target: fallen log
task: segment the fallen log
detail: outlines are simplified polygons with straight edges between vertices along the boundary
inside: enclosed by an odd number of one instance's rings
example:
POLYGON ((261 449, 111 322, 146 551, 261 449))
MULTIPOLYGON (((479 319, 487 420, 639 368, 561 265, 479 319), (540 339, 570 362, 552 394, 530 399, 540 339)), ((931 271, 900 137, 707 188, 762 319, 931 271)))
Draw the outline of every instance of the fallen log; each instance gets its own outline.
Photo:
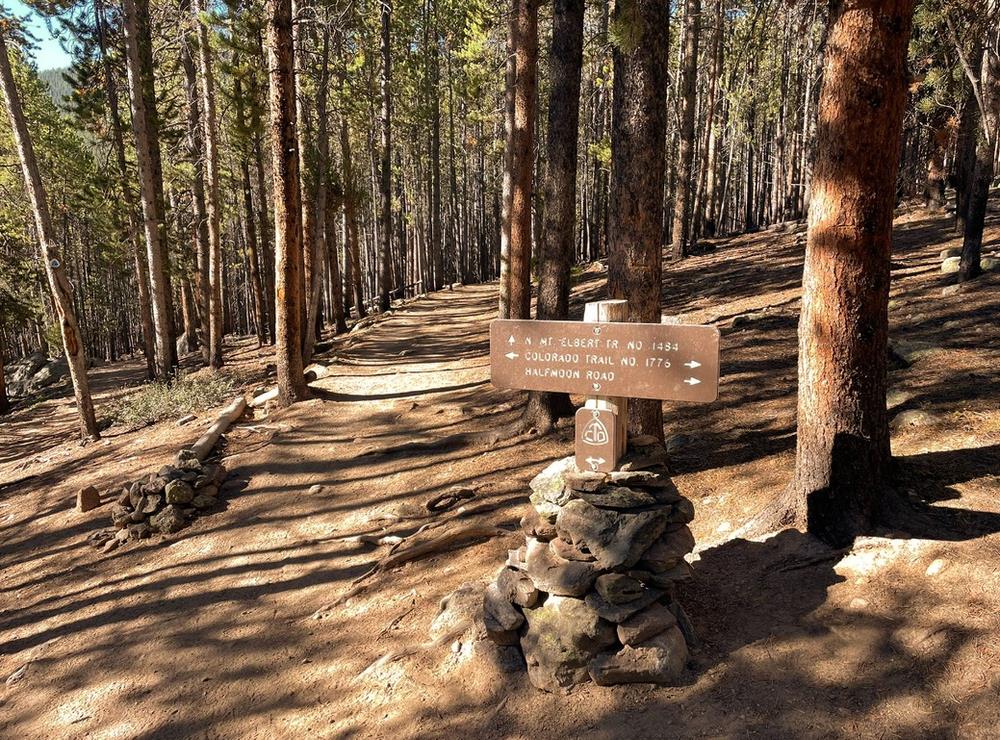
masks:
POLYGON ((236 398, 227 406, 223 410, 208 430, 192 445, 190 449, 199 461, 203 461, 209 454, 221 435, 226 431, 233 422, 242 415, 247 406, 245 398, 241 395, 236 398))

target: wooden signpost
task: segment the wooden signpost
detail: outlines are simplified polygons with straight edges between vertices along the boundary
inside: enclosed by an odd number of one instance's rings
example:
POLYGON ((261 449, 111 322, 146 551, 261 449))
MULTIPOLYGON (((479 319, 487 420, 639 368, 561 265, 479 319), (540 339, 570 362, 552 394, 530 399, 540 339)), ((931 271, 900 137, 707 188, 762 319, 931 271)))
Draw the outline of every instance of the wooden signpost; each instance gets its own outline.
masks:
POLYGON ((491 380, 499 388, 563 392, 586 395, 585 404, 576 413, 576 461, 580 470, 613 471, 626 447, 627 397, 711 403, 717 398, 719 371, 719 331, 715 327, 698 325, 623 323, 628 311, 626 300, 587 303, 584 322, 524 320, 494 320, 490 326, 491 380))

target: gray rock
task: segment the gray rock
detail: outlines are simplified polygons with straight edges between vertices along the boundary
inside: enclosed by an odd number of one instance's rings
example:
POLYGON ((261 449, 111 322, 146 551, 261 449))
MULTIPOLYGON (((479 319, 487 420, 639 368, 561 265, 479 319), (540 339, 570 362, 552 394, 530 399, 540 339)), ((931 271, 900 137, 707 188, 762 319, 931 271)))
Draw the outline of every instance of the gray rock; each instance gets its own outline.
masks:
POLYGON ((947 274, 959 273, 961 258, 959 257, 946 257, 941 264, 941 272, 947 274))
POLYGON ((186 448, 178 451, 175 456, 178 466, 185 461, 190 460, 197 460, 197 455, 193 450, 186 448))
POLYGON ((556 524, 557 532, 566 540, 593 553, 600 567, 609 570, 622 567, 630 567, 638 561, 642 554, 664 530, 668 523, 668 512, 662 509, 632 513, 628 512, 615 512, 599 509, 580 499, 574 499, 561 509, 556 524))
POLYGON ((194 490, 187 482, 180 480, 173 480, 165 487, 165 499, 168 504, 188 504, 194 499, 194 490))
POLYGON ((938 419, 934 414, 920 409, 911 409, 900 413, 895 416, 890 423, 891 428, 896 430, 908 427, 925 426, 936 423, 938 419))
POLYGON ((599 508, 619 509, 632 509, 656 504, 657 500, 651 493, 622 486, 604 486, 594 492, 574 491, 575 496, 599 508))
POLYGON ((531 608, 537 605, 540 595, 532 580, 525 572, 505 566, 498 574, 495 583, 497 588, 501 594, 508 602, 523 607, 531 608))
POLYGON ((130 521, 129 517, 130 517, 131 510, 120 504, 117 503, 111 507, 111 520, 115 527, 120 528, 127 526, 130 521))
POLYGON ((602 618, 613 623, 620 623, 658 599, 666 593, 663 589, 644 585, 644 591, 637 597, 623 603, 613 603, 607 600, 599 592, 590 592, 585 598, 586 603, 602 618))
POLYGON ((183 471, 194 471, 198 473, 202 473, 202 463, 195 457, 193 457, 178 461, 177 468, 183 471))
POLYGON ((483 599, 484 623, 487 634, 495 643, 506 645, 517 644, 519 639, 517 631, 525 622, 523 614, 503 596, 495 583, 491 583, 485 589, 483 599))
POLYGON ((149 515, 155 513, 160 507, 163 501, 163 496, 158 494, 148 494, 145 498, 144 504, 140 510, 143 514, 149 515))
POLYGON ((622 604, 630 602, 642 597, 646 591, 645 586, 639 581, 627 575, 618 573, 600 575, 595 582, 595 591, 606 601, 612 604, 622 604))
POLYGON ((962 249, 958 248, 948 248, 941 251, 939 257, 943 260, 953 257, 960 257, 962 249))
POLYGON ((144 496, 142 483, 137 481, 131 484, 129 488, 129 505, 133 508, 139 505, 144 496))
POLYGON ((138 523, 144 521, 147 516, 141 512, 143 511, 135 510, 130 513, 129 518, 129 522, 134 523, 138 523))
POLYGON ((151 536, 151 529, 148 523, 144 522, 129 525, 128 530, 129 530, 131 539, 145 539, 151 536))
POLYGON ((128 488, 124 488, 121 493, 116 500, 116 503, 121 506, 131 506, 131 501, 130 493, 128 488))
POLYGON ((155 531, 166 534, 177 532, 185 526, 187 521, 180 508, 169 503, 162 511, 150 518, 149 523, 150 527, 155 531))
POLYGON ((645 570, 629 570, 629 575, 649 585, 660 588, 668 588, 678 581, 688 580, 693 576, 693 571, 689 563, 681 559, 673 568, 660 572, 656 572, 645 570))
POLYGON ((558 514, 560 507, 570 500, 571 495, 565 486, 565 473, 576 470, 575 457, 568 457, 553 462, 533 478, 529 485, 532 492, 529 496, 529 500, 541 517, 552 522, 558 514))
POLYGON ((215 506, 217 502, 217 498, 201 493, 194 496, 191 502, 194 508, 199 510, 203 510, 211 508, 215 506))
POLYGON ((165 481, 168 482, 179 478, 182 471, 178 468, 172 465, 163 465, 156 474, 165 481))
POLYGON ((980 268, 985 272, 994 272, 1000 270, 1000 258, 990 257, 981 257, 980 268))
POLYGON ((607 473, 588 471, 572 470, 564 474, 565 486, 573 491, 595 491, 604 484, 608 477, 607 473))
POLYGON ((92 486, 87 486, 78 490, 77 497, 77 510, 80 512, 86 512, 98 507, 102 504, 100 494, 96 488, 92 486))
POLYGON ((117 531, 115 535, 116 539, 123 543, 128 541, 130 537, 131 533, 129 528, 122 528, 117 531))
POLYGON ((189 413, 180 417, 176 422, 178 426, 182 426, 194 421, 197 417, 194 413, 189 413))
POLYGON ((652 545, 642 556, 638 563, 638 567, 655 572, 663 572, 673 568, 689 553, 694 549, 695 541, 690 529, 686 525, 676 526, 669 527, 652 545))
POLYGON ((599 570, 591 563, 565 560, 554 553, 547 544, 530 538, 527 542, 525 558, 525 570, 539 590, 552 594, 563 596, 581 596, 589 590, 599 570))
POLYGON ((681 497, 674 505, 669 516, 669 522, 672 524, 686 524, 692 521, 695 515, 693 503, 685 497, 681 497))
POLYGON ((520 519, 520 526, 526 537, 532 537, 542 541, 549 541, 556 537, 555 524, 541 517, 534 507, 529 507, 528 512, 520 519))
POLYGON ((438 613, 430 626, 430 635, 433 640, 447 637, 456 638, 472 627, 485 634, 485 627, 483 623, 484 583, 471 581, 462 584, 454 591, 442 598, 438 613))
POLYGON ((677 620, 673 612, 667 607, 659 603, 655 602, 646 608, 639 611, 617 625, 617 634, 620 642, 627 646, 636 646, 663 632, 677 624, 677 620))
POLYGON ((149 476, 149 477, 142 485, 142 491, 148 495, 158 495, 162 494, 167 483, 166 479, 160 477, 154 474, 149 476))
POLYGON ((524 610, 527 626, 520 641, 526 662, 529 679, 534 686, 545 691, 558 691, 589 680, 588 666, 600 652, 616 642, 614 626, 602 619, 582 600, 569 597, 549 596, 539 608, 524 610))
POLYGON ((590 665, 590 674, 595 683, 604 686, 631 683, 653 683, 663 685, 674 683, 681 677, 688 659, 688 649, 679 628, 671 627, 642 644, 635 646, 625 646, 615 654, 598 656, 590 665))
POLYGON ((108 553, 116 549, 120 546, 121 542, 115 536, 110 539, 105 541, 101 549, 102 553, 108 553))

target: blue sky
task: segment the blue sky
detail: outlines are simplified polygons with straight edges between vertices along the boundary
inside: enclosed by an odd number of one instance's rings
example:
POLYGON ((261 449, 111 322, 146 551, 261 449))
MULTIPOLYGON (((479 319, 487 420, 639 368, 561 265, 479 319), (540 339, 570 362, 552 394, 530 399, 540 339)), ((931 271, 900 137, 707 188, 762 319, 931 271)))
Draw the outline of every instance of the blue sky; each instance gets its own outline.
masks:
POLYGON ((4 9, 20 17, 30 13, 31 17, 28 25, 32 33, 38 40, 36 46, 32 51, 39 70, 69 66, 70 58, 60 46, 58 40, 52 37, 41 18, 27 8, 21 0, 1 0, 4 9))

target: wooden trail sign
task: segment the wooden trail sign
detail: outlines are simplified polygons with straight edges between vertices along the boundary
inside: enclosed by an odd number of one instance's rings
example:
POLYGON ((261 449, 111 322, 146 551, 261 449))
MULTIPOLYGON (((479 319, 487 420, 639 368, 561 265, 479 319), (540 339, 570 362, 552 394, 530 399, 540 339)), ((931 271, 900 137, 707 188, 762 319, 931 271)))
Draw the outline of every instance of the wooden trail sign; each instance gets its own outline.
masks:
POLYGON ((579 394, 703 402, 713 402, 718 396, 719 359, 719 331, 714 327, 697 325, 518 320, 495 320, 490 325, 491 381, 498 388, 564 392, 579 394))

